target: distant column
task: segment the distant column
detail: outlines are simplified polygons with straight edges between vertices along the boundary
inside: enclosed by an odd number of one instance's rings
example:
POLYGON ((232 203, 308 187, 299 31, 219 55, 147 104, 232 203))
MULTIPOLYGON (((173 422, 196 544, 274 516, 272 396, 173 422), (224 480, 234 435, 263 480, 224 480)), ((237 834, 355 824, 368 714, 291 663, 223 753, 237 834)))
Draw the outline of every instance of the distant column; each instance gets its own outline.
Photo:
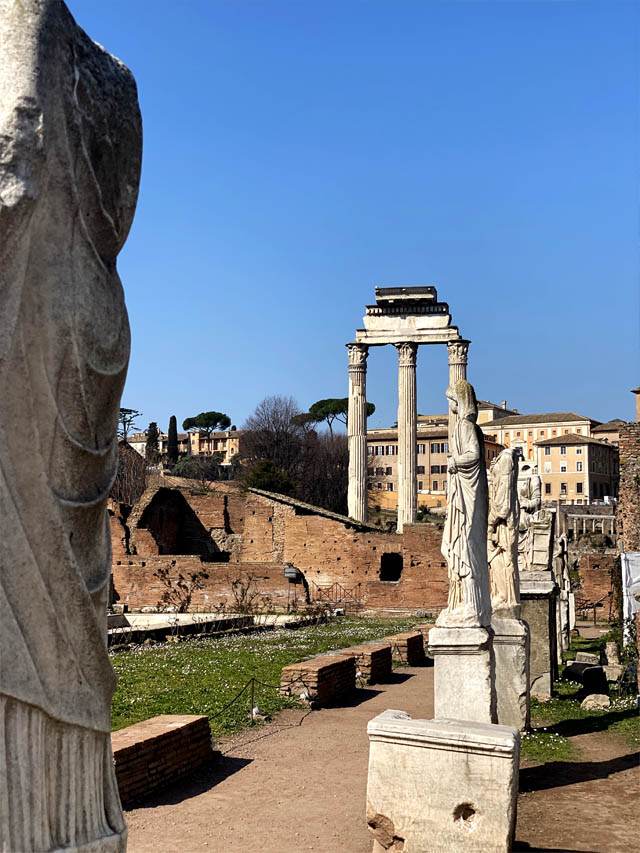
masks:
POLYGON ((366 383, 366 362, 368 355, 368 346, 360 344, 352 343, 347 345, 348 349, 349 367, 348 428, 349 471, 348 486, 348 513, 350 517, 362 522, 367 521, 367 485, 366 480, 367 458, 367 445, 366 426, 367 422, 366 383))
POLYGON ((412 524, 416 522, 417 499, 416 464, 417 444, 417 405, 416 382, 417 344, 406 342, 395 345, 398 351, 399 365, 398 444, 398 516, 397 531, 402 532, 405 524, 412 524))
MULTIPOLYGON (((461 339, 447 343, 449 370, 449 386, 452 387, 458 380, 467 380, 467 372, 468 352, 470 341, 461 339)), ((456 421, 456 416, 449 410, 449 445, 451 442, 456 421)))

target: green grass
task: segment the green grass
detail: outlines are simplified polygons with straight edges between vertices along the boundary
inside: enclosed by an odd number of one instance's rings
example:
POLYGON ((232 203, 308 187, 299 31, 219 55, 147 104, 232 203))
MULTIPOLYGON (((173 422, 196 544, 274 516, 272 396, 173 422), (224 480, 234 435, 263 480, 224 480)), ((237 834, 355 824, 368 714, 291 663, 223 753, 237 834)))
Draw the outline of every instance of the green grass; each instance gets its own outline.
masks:
MULTIPOLYGON (((640 746, 640 718, 637 711, 637 701, 635 696, 619 697, 612 691, 610 708, 603 710, 586 710, 581 707, 581 685, 575 682, 562 679, 554 684, 554 698, 543 703, 532 697, 531 702, 531 713, 532 731, 524 736, 522 742, 522 753, 525 758, 542 762, 575 760, 579 755, 579 751, 569 738, 577 735, 595 732, 609 732, 622 737, 632 746, 640 746)), ((571 648, 564 656, 571 661, 579 650, 598 654, 605 643, 605 637, 592 639, 584 638, 572 638, 571 648)))
MULTIPOLYGON (((118 687, 112 705, 112 728, 116 730, 159 714, 206 714, 210 719, 212 732, 217 734, 236 731, 249 724, 250 699, 248 690, 233 706, 223 711, 252 676, 270 685, 278 685, 282 668, 291 663, 321 653, 346 647, 407 630, 421 620, 415 618, 390 620, 349 617, 328 624, 293 630, 283 630, 210 639, 188 640, 178 643, 146 647, 142 646, 112 654, 111 659, 118 678, 118 687)), ((270 716, 285 707, 295 706, 295 702, 279 695, 275 690, 256 685, 254 701, 270 716)))

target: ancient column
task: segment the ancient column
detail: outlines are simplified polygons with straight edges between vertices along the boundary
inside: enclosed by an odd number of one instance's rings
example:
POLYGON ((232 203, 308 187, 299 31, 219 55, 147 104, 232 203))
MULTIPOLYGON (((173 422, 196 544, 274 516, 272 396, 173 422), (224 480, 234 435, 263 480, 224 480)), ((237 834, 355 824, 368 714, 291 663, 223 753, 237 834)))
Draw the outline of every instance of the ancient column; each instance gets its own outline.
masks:
POLYGON ((348 346, 349 369, 348 428, 349 471, 348 480, 348 513, 350 517, 362 522, 367 521, 367 417, 366 386, 366 363, 368 355, 368 346, 351 342, 348 346))
POLYGON ((0 0, 0 290, 4 307, 0 321, 0 761, 0 850, 25 852, 120 853, 126 849, 126 829, 117 789, 110 739, 110 703, 117 682, 107 654, 107 606, 111 560, 107 500, 119 464, 116 431, 129 354, 129 324, 115 261, 128 235, 136 205, 141 162, 141 120, 132 73, 78 28, 62 0, 0 0))
POLYGON ((416 381, 417 344, 408 342, 396 344, 399 361, 399 378, 398 385, 399 393, 398 416, 398 516, 397 529, 400 534, 405 524, 415 524, 417 508, 417 484, 416 477, 417 441, 417 404, 416 381))
MULTIPOLYGON (((453 387, 458 380, 467 380, 467 374, 468 350, 470 341, 461 339, 460 340, 449 342, 447 345, 449 369, 449 386, 453 387)), ((457 417, 455 413, 449 412, 449 445, 451 442, 457 417)))

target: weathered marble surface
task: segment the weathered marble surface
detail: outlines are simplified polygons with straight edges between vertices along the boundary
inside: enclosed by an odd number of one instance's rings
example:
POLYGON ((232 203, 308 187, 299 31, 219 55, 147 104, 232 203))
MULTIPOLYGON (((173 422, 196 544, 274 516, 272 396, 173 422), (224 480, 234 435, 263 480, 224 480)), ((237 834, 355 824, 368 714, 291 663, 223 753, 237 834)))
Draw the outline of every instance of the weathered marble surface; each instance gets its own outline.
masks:
POLYGON ((488 559, 490 575, 491 601, 492 613, 503 618, 520 618, 520 601, 518 567, 518 496, 517 491, 518 459, 513 450, 506 448, 492 461, 490 471, 491 481, 488 527, 488 559))
POLYGON ((490 627, 491 609, 487 555, 488 490, 484 453, 484 441, 482 432, 476 423, 478 411, 474 388, 465 380, 460 380, 447 390, 450 408, 457 418, 450 445, 447 512, 442 543, 442 553, 447 561, 450 585, 447 609, 438 616, 437 625, 441 627, 490 627))
POLYGON ((434 716, 438 719, 451 719, 475 721, 482 723, 497 723, 497 704, 492 631, 484 628, 447 628, 435 627, 429 631, 429 654, 434 658, 434 716))
POLYGON ((141 160, 141 123, 135 83, 128 69, 83 33, 60 0, 0 0, 0 287, 3 311, 0 321, 0 591, 0 777, 0 849, 10 851, 124 851, 126 831, 115 782, 109 738, 111 699, 116 681, 106 652, 106 609, 111 554, 105 502, 117 467, 116 425, 129 354, 129 326, 115 260, 128 234, 136 204, 141 160))
POLYGON ((414 720, 404 712, 389 710, 372 719, 368 725, 370 749, 367 795, 367 821, 374 840, 374 853, 401 849, 406 853, 433 853, 437 851, 466 851, 476 853, 511 851, 515 828, 520 738, 517 731, 511 727, 445 720, 414 720))
POLYGON ((528 729, 530 718, 529 671, 530 641, 528 625, 519 619, 505 618, 494 615, 492 619, 493 637, 493 649, 495 664, 495 682, 497 717, 498 724, 512 726, 521 731, 528 729))

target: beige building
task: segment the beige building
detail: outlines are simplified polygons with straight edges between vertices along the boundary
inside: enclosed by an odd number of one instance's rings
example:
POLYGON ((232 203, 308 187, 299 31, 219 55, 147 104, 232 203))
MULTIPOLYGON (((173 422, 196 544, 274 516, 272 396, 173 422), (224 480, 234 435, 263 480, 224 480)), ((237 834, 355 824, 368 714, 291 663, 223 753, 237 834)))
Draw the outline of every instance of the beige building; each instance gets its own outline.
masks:
POLYGON ((592 428, 591 433, 592 436, 608 443, 618 446, 619 442, 619 436, 620 428, 625 422, 620 419, 612 419, 614 420, 599 424, 592 428))
POLYGON ((542 480, 543 501, 556 501, 560 504, 586 504, 602 501, 606 498, 616 498, 618 494, 619 472, 619 459, 617 447, 609 442, 574 433, 570 433, 535 442, 535 462, 542 480))
MULTIPOLYGON (((245 431, 233 430, 212 432, 208 437, 206 433, 196 431, 184 433, 178 433, 178 443, 179 457, 187 455, 210 455, 214 453, 222 453, 222 464, 230 464, 240 452, 242 437, 245 431)), ((146 431, 132 434, 127 438, 128 444, 144 457, 147 437, 146 431)), ((159 430, 158 435, 159 448, 163 459, 166 458, 168 441, 168 435, 159 430)))
MULTIPOLYGON (((447 488, 448 415, 418 416, 417 426, 417 461, 416 474, 418 494, 418 506, 435 507, 445 507, 447 488)), ((397 473, 398 451, 398 428, 389 429, 369 430, 367 434, 367 483, 369 502, 371 506, 377 505, 385 509, 395 510, 398 502, 398 477, 397 473)), ((503 447, 485 437, 485 451, 487 468, 503 447)))
POLYGON ((535 442, 573 434, 590 437, 593 427, 599 425, 598 421, 570 412, 551 413, 527 415, 517 414, 497 418, 479 423, 486 437, 509 448, 520 450, 524 460, 530 463, 535 463, 535 442))

